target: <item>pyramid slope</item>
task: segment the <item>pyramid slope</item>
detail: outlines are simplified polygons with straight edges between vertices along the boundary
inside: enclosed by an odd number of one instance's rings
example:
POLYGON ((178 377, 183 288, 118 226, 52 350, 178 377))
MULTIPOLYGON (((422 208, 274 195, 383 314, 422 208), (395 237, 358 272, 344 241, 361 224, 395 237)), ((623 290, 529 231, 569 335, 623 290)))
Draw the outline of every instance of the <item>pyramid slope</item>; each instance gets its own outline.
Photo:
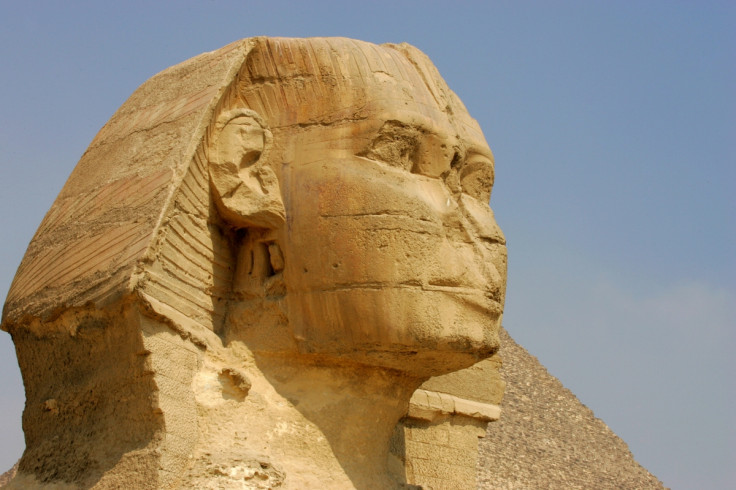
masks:
POLYGON ((539 361, 520 346, 504 330, 500 333, 501 339, 502 373, 507 384, 502 407, 503 413, 499 421, 490 424, 485 439, 480 439, 479 488, 509 489, 526 488, 635 488, 639 489, 664 488, 661 482, 637 462, 626 444, 541 365, 539 361))

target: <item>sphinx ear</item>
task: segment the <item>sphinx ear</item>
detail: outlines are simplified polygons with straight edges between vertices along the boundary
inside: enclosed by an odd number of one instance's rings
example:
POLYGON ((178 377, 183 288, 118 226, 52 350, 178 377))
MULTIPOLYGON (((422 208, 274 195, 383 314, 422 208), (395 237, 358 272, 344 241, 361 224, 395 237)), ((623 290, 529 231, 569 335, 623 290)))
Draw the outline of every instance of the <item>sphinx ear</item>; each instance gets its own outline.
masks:
POLYGON ((209 168, 210 184, 218 211, 226 222, 237 228, 253 227, 273 229, 281 225, 286 218, 277 177, 270 165, 268 157, 272 143, 272 135, 262 119, 256 112, 246 109, 236 109, 222 113, 217 119, 209 148, 209 168))

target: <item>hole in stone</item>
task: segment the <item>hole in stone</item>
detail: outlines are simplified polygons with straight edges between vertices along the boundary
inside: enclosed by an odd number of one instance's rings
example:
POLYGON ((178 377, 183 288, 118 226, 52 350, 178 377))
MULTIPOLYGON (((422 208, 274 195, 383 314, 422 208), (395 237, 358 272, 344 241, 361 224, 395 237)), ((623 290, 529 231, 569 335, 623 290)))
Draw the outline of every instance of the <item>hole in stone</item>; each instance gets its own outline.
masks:
POLYGON ((244 374, 232 368, 223 368, 218 374, 218 380, 221 386, 222 395, 224 399, 239 401, 243 401, 245 398, 250 388, 251 384, 244 374))

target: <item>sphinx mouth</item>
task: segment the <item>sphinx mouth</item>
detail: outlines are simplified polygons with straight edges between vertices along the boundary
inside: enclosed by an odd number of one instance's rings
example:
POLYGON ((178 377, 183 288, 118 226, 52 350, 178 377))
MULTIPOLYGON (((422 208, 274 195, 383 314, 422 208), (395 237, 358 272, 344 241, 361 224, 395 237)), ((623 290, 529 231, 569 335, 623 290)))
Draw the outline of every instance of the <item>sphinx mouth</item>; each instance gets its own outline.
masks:
POLYGON ((378 282, 342 284, 319 290, 324 292, 333 291, 370 290, 379 290, 404 289, 437 293, 442 293, 472 308, 492 316, 499 316, 503 311, 503 302, 499 290, 494 288, 482 288, 465 285, 453 285, 427 284, 416 281, 408 281, 394 284, 378 282))
POLYGON ((442 292, 454 297, 464 303, 487 314, 494 315, 500 315, 503 311, 503 306, 498 294, 496 291, 474 287, 460 286, 448 286, 426 285, 421 288, 426 291, 435 291, 442 292))

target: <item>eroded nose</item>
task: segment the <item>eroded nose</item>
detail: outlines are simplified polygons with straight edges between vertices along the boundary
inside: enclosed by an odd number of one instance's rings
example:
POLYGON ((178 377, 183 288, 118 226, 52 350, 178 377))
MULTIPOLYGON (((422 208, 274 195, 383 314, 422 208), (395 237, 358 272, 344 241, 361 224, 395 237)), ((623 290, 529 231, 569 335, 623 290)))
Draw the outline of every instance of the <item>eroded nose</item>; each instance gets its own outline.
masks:
POLYGON ((451 215, 452 228, 462 230, 462 245, 458 240, 458 236, 453 233, 448 234, 448 238, 455 242, 455 247, 465 249, 460 255, 466 256, 462 274, 465 278, 461 281, 469 286, 485 291, 488 297, 503 305, 505 294, 505 289, 507 270, 507 254, 505 237, 495 220, 493 212, 488 205, 462 193, 454 202, 456 207, 451 215))
POLYGON ((491 243, 496 243, 501 245, 505 245, 506 241, 503 233, 497 223, 495 217, 491 208, 475 199, 463 194, 460 199, 460 205, 464 212, 464 216, 468 219, 473 230, 478 237, 491 243))

